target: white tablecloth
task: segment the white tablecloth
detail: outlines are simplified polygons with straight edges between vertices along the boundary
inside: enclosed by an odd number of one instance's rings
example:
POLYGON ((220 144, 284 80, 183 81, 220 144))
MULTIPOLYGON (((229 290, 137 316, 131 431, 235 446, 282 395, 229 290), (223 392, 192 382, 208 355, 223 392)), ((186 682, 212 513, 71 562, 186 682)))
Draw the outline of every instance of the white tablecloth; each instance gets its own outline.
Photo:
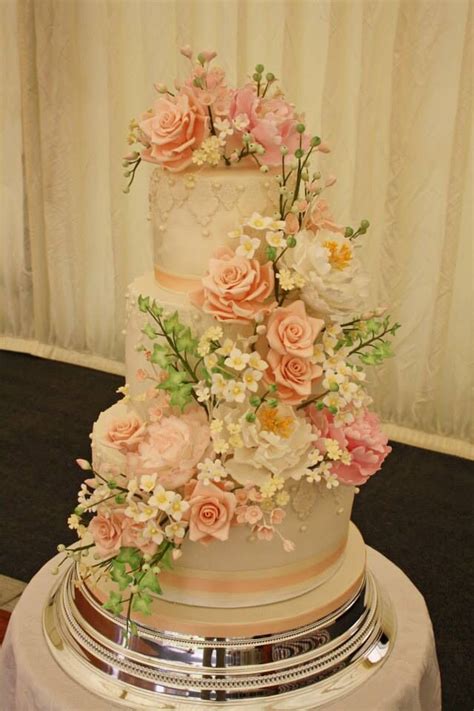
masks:
MULTIPOLYGON (((431 623, 423 597, 404 574, 395 565, 375 551, 368 548, 368 563, 380 583, 390 594, 397 615, 397 634, 394 648, 386 663, 368 680, 352 694, 321 708, 330 711, 437 711, 441 709, 439 672, 431 623)), ((106 711, 121 708, 90 693, 67 676, 50 655, 42 630, 42 611, 49 592, 55 580, 50 573, 55 564, 53 560, 41 569, 26 588, 12 616, 0 656, 0 711, 106 711)))

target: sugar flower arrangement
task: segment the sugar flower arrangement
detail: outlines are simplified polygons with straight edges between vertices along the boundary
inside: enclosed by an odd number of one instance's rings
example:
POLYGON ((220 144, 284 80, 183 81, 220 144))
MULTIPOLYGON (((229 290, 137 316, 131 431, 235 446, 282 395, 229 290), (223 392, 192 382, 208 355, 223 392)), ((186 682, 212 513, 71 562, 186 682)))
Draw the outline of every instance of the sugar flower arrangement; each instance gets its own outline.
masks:
MULTIPOLYGON (((357 256, 357 244, 370 225, 363 219, 357 228, 340 226, 332 217, 325 193, 336 181, 310 169, 310 157, 324 145, 317 137, 309 138, 300 119, 275 86, 275 77, 258 65, 252 82, 234 91, 226 86, 223 71, 209 66, 216 53, 201 52, 187 81, 173 94, 159 84, 161 97, 133 128, 133 137, 144 145, 133 169, 141 159, 159 163, 169 170, 181 170, 191 164, 231 163, 251 155, 261 168, 278 164, 279 212, 272 215, 252 214, 229 236, 234 245, 220 248, 213 256, 199 289, 190 296, 191 302, 209 317, 211 326, 197 334, 174 313, 166 313, 158 303, 140 295, 137 308, 145 315, 143 365, 136 377, 150 385, 140 397, 130 398, 127 387, 121 388, 124 397, 113 414, 103 412, 92 432, 93 461, 77 460, 82 469, 91 472, 79 491, 79 505, 68 520, 83 542, 64 551, 82 562, 87 574, 107 575, 117 584, 105 606, 114 613, 149 612, 153 597, 160 594, 159 572, 179 558, 184 541, 199 545, 221 545, 237 526, 245 526, 262 545, 276 538, 290 554, 295 544, 283 535, 292 481, 305 481, 315 487, 361 486, 379 469, 390 450, 376 415, 369 411, 365 366, 375 366, 391 355, 390 339, 399 328, 382 309, 363 311, 368 281, 357 256)), ((185 47, 182 51, 191 61, 193 52, 185 47)))
POLYGON ((291 154, 309 148, 325 150, 319 138, 307 135, 293 104, 287 101, 277 83, 275 75, 270 72, 264 73, 264 65, 257 64, 252 79, 239 88, 231 88, 227 85, 224 70, 212 64, 217 54, 213 51, 201 51, 194 62, 192 48, 182 47, 181 52, 190 62, 190 71, 183 83, 177 82, 172 90, 162 83, 154 85, 158 95, 151 108, 130 123, 129 145, 138 144, 138 149, 124 157, 125 177, 129 180, 125 193, 129 190, 139 164, 143 161, 152 162, 172 172, 179 172, 193 165, 202 166, 234 165, 245 159, 252 159, 263 172, 281 164, 281 147, 285 146, 291 154))

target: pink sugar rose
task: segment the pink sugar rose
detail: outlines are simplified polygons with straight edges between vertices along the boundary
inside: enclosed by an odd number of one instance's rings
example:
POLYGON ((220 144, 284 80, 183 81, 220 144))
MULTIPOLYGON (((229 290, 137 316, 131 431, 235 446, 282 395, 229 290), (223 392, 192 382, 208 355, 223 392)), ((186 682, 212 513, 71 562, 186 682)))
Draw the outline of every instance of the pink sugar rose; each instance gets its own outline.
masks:
POLYGON ((329 209, 329 204, 325 199, 317 198, 311 203, 307 212, 306 213, 303 226, 316 232, 320 230, 327 230, 336 233, 344 233, 345 229, 344 227, 335 223, 329 209))
POLYGON ((253 320, 257 314, 270 311, 274 304, 265 305, 265 301, 272 293, 274 285, 274 276, 272 262, 261 265, 257 259, 247 259, 236 255, 231 248, 220 248, 215 253, 214 257, 210 260, 207 274, 202 279, 202 288, 190 294, 191 302, 199 308, 215 317, 218 321, 247 323, 253 320))
POLYGON ((322 375, 322 368, 318 365, 311 363, 308 359, 290 355, 282 355, 271 349, 267 354, 266 359, 269 365, 265 373, 265 380, 270 383, 275 383, 277 386, 277 391, 279 398, 287 404, 296 405, 302 402, 311 395, 312 387, 312 383, 322 375))
POLYGON ((208 543, 214 539, 222 541, 227 540, 231 523, 237 506, 237 501, 234 494, 223 490, 211 482, 207 484, 198 481, 189 499, 190 507, 184 516, 189 522, 189 539, 194 542, 208 543))
POLYGON ((118 553, 122 544, 122 526, 125 515, 121 512, 112 512, 110 516, 100 513, 95 516, 89 524, 88 529, 93 538, 99 555, 105 557, 109 557, 118 553))
POLYGON ((136 414, 129 414, 121 419, 114 420, 111 424, 105 436, 105 442, 115 448, 126 454, 128 452, 135 452, 145 435, 145 426, 141 419, 136 414))
POLYGON ((210 444, 210 432, 208 422, 204 411, 200 408, 194 408, 178 417, 173 415, 164 417, 148 426, 145 439, 140 443, 137 453, 129 454, 128 459, 129 471, 133 471, 135 475, 158 473, 157 482, 167 489, 175 489, 181 486, 191 479, 196 470, 197 464, 203 457, 210 444))
POLYGON ((193 151, 198 148, 209 132, 208 127, 208 119, 206 110, 198 101, 192 90, 188 87, 183 87, 175 97, 161 97, 155 102, 151 115, 147 115, 140 121, 139 126, 148 144, 142 154, 142 159, 157 163, 173 172, 179 172, 191 164, 193 151))
MULTIPOLYGON (((391 451, 387 437, 380 427, 379 419, 374 413, 364 410, 353 423, 339 427, 335 426, 332 415, 323 411, 318 413, 315 408, 308 408, 307 413, 311 421, 321 437, 336 439, 342 449, 346 449, 351 455, 351 464, 344 464, 338 460, 332 464, 332 471, 342 483, 360 486, 366 482, 368 478, 380 470, 384 460, 391 451)), ((315 446, 323 452, 324 447, 315 442, 315 446)))
POLYGON ((289 355, 307 359, 313 355, 314 343, 324 324, 323 320, 311 317, 306 314, 304 302, 300 299, 285 307, 281 307, 274 310, 269 317, 266 336, 271 349, 282 355, 289 355))

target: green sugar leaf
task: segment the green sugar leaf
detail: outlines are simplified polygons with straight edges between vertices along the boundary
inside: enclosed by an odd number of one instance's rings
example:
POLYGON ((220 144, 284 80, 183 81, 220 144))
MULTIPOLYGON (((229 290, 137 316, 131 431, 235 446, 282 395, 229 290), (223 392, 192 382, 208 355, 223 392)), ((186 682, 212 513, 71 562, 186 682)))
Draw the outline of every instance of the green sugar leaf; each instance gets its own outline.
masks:
POLYGON ((111 591, 108 599, 103 605, 104 609, 109 611, 116 615, 118 615, 122 612, 123 608, 122 595, 114 591, 111 591))
POLYGON ((140 553, 138 549, 131 547, 122 547, 119 552, 115 559, 117 562, 130 565, 132 569, 133 568, 138 568, 141 564, 143 560, 142 554, 140 553))
POLYGON ((152 353, 150 357, 150 361, 155 364, 164 369, 166 369, 169 365, 168 357, 169 355, 168 349, 164 346, 159 344, 154 344, 152 353))
POLYGON ((135 594, 132 601, 132 607, 133 611, 141 613, 147 615, 151 614, 151 608, 152 598, 147 594, 143 592, 138 592, 140 593, 135 594))
POLYGON ((122 590, 126 589, 133 579, 125 570, 125 564, 120 562, 116 559, 112 561, 111 570, 110 574, 113 581, 117 583, 121 591, 122 590))
POLYGON ((150 324, 146 324, 142 331, 146 336, 152 340, 153 340, 159 336, 159 334, 154 327, 150 324))
POLYGON ((144 297, 140 295, 139 294, 138 301, 139 310, 144 313, 148 312, 148 310, 150 306, 150 301, 149 297, 144 297))
POLYGON ((143 575, 138 583, 139 590, 145 590, 147 589, 151 592, 155 593, 159 595, 163 593, 159 583, 157 574, 152 572, 152 570, 149 570, 143 575))

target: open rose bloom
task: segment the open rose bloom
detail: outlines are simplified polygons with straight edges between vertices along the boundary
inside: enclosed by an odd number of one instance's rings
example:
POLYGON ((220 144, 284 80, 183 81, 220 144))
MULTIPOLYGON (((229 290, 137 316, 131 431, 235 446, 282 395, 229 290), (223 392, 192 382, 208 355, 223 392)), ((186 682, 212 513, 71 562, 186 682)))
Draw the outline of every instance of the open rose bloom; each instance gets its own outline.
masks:
POLYGON ((172 313, 145 295, 138 298, 142 335, 138 349, 143 356, 135 379, 143 391, 139 396, 127 387, 120 389, 125 397, 99 416, 92 433, 92 462, 76 460, 87 476, 68 524, 83 538, 89 537, 112 579, 126 585, 130 570, 139 570, 150 587, 161 566, 179 559, 182 546, 223 546, 240 526, 262 546, 273 540, 291 554, 295 544, 281 535, 297 481, 316 488, 315 497, 339 487, 360 487, 379 471, 390 450, 366 389, 366 367, 378 366, 391 355, 391 341, 398 327, 382 309, 367 308, 368 278, 363 269, 358 248, 370 224, 362 219, 358 227, 343 226, 333 213, 326 193, 337 183, 333 175, 323 176, 323 155, 330 150, 317 136, 310 136, 297 109, 285 97, 273 74, 257 64, 252 80, 240 87, 229 87, 224 71, 214 64, 215 51, 200 52, 196 61, 190 46, 181 51, 189 71, 182 82, 175 82, 173 91, 159 83, 153 107, 131 126, 130 143, 138 142, 138 149, 126 157, 131 178, 141 160, 153 162, 174 173, 195 165, 231 167, 245 157, 261 172, 278 165, 265 179, 274 182, 279 201, 275 214, 251 213, 232 231, 233 244, 215 249, 198 286, 172 313))

